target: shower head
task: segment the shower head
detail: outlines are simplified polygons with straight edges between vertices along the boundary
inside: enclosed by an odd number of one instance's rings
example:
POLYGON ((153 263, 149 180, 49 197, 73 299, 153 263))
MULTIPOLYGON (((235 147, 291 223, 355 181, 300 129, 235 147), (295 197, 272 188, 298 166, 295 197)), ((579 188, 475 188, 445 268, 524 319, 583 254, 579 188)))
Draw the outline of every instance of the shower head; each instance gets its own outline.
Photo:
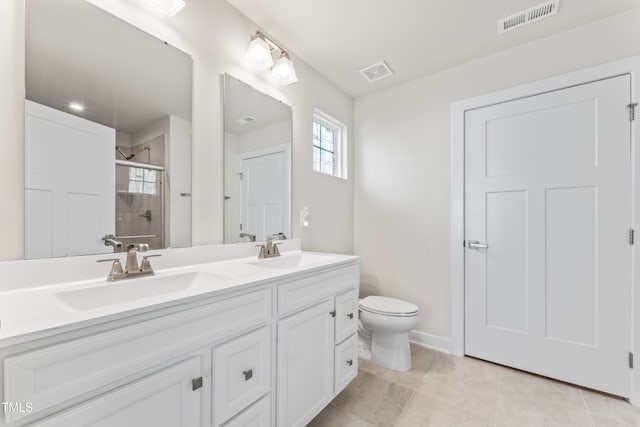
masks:
POLYGON ((117 145, 115 148, 118 153, 126 160, 130 160, 135 157, 135 154, 128 155, 128 157, 117 145))

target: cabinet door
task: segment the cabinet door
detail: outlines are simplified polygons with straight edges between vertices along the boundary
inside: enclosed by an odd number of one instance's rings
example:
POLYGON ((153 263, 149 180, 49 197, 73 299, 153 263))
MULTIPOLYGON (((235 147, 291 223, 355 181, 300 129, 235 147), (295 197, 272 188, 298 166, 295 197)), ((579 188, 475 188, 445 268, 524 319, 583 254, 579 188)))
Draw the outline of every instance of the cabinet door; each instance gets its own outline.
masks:
POLYGON ((334 304, 333 299, 290 316, 278 323, 277 373, 277 426, 283 427, 305 426, 333 397, 334 364, 334 320, 333 316, 334 304))
POLYGON ((357 375, 358 361, 357 334, 353 334, 353 335, 340 344, 335 347, 335 394, 337 394, 345 388, 357 375))
POLYGON ((90 425, 94 427, 138 427, 143 426, 166 427, 196 427, 200 425, 201 389, 191 381, 201 377, 201 364, 199 358, 192 358, 156 373, 83 404, 34 424, 33 427, 77 427, 90 425))
POLYGON ((356 290, 352 290, 336 296, 336 307, 335 340, 336 344, 341 343, 342 341, 356 332, 358 327, 358 294, 356 290))
POLYGON ((213 386, 214 426, 218 426, 271 391, 271 350, 271 327, 268 326, 216 347, 213 352, 213 386))

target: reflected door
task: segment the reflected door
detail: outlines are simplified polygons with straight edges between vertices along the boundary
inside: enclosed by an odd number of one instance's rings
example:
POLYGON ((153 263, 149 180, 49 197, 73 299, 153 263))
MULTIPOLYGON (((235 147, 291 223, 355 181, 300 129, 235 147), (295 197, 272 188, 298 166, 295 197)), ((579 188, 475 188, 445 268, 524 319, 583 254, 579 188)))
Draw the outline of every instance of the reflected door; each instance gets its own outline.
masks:
POLYGON ((283 151, 273 153, 242 159, 242 197, 241 232, 252 234, 256 236, 257 240, 264 240, 268 236, 285 231, 285 208, 287 201, 288 188, 285 173, 285 155, 283 151))
POLYGON ((630 77, 623 76, 470 111, 465 114, 465 239, 479 243, 467 248, 465 260, 465 347, 466 354, 622 396, 629 396, 630 378, 628 359, 630 332, 631 248, 628 237, 631 220, 630 126, 626 107, 630 100, 630 77))
POLYGON ((113 161, 116 130, 30 101, 25 101, 25 259, 114 252, 113 248, 105 246, 101 238, 106 234, 114 234, 114 185, 115 175, 113 161))

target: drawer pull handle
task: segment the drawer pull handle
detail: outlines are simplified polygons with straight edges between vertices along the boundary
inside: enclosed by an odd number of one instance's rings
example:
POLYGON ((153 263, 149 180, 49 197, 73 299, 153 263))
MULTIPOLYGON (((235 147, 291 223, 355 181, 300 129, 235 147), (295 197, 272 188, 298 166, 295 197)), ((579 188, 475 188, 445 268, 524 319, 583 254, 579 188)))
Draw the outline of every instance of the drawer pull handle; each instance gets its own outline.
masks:
POLYGON ((245 381, 246 381, 250 380, 253 376, 253 369, 250 369, 246 371, 243 371, 243 373, 245 381))
POLYGON ((350 366, 354 365, 353 364, 353 359, 350 359, 345 362, 350 366))
POLYGON ((200 378, 192 379, 192 390, 194 391, 201 388, 203 384, 203 379, 202 377, 198 377, 200 378))
POLYGON ((350 319, 353 319, 354 317, 354 313, 350 313, 348 315, 347 313, 347 317, 350 319))
POLYGON ((334 311, 336 310, 332 311, 329 313, 331 317, 335 318, 336 316, 336 311, 334 311))

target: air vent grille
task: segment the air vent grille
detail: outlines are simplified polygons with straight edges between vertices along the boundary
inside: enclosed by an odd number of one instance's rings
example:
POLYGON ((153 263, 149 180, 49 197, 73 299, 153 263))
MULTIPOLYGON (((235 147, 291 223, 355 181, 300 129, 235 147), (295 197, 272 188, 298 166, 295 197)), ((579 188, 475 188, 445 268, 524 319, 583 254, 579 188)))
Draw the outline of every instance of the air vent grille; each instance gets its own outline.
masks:
POLYGON ((498 33, 500 34, 520 27, 545 18, 557 14, 559 7, 559 0, 550 0, 521 12, 509 16, 498 20, 498 33))
POLYGON ((373 82, 392 76, 394 73, 385 61, 381 61, 364 68, 359 70, 359 73, 369 82, 373 82))

